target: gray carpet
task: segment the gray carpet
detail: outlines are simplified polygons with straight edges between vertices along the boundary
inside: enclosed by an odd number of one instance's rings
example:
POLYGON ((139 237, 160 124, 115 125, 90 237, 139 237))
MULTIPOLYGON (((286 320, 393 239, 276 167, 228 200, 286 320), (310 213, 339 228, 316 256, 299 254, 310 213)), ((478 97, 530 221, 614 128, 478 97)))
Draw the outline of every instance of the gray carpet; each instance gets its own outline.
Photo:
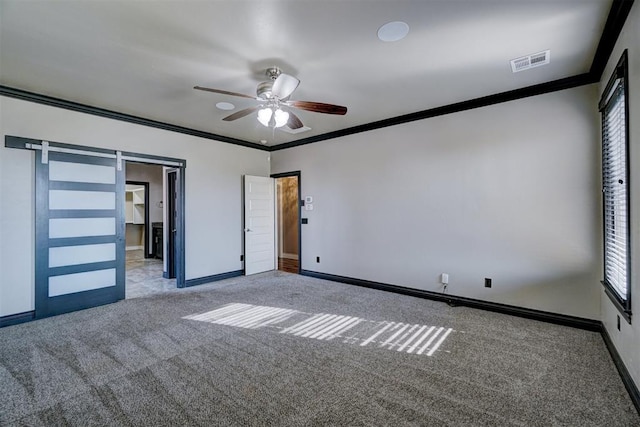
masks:
POLYGON ((550 324, 325 281, 275 271, 137 299, 0 329, 0 424, 44 426, 139 425, 311 425, 542 426, 640 426, 640 421, 599 334, 550 324), (439 329, 441 334, 428 343, 439 329), (436 346, 447 330, 449 334, 436 346))

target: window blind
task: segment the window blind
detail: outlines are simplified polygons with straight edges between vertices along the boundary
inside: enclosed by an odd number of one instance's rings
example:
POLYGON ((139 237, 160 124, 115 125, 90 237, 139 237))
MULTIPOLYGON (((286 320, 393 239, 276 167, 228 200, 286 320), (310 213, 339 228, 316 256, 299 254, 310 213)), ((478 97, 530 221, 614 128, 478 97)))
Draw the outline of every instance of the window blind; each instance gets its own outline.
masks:
POLYGON ((619 79, 611 90, 602 115, 602 129, 603 145, 602 149, 603 175, 604 233, 605 281, 618 295, 623 301, 628 298, 629 260, 628 190, 627 173, 627 140, 624 80, 619 79))

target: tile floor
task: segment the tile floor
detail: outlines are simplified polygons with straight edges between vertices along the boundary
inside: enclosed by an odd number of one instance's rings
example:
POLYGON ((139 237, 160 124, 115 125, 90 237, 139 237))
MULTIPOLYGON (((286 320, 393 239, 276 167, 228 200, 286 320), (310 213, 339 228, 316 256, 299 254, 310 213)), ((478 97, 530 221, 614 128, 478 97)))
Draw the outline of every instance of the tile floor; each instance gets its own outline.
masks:
MULTIPOLYGON (((176 279, 163 279, 163 261, 159 259, 149 258, 144 258, 143 254, 143 250, 130 250, 126 252, 126 299, 143 297, 162 293, 176 289, 176 279)), ((279 258, 278 270, 296 274, 298 273, 298 261, 289 259, 279 258)))
POLYGON ((176 288, 176 279, 163 279, 163 261, 158 259, 148 258, 144 258, 143 254, 143 250, 131 250, 126 252, 126 299, 142 297, 165 292, 176 288))

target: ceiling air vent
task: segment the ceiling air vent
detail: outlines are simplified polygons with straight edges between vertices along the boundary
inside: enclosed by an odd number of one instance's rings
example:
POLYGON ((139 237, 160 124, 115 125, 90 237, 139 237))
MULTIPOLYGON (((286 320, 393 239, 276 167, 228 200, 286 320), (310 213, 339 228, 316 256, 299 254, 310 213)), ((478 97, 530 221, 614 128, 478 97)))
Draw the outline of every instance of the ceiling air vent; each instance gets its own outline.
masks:
POLYGON ((536 67, 548 64, 550 61, 550 50, 544 51, 526 56, 511 60, 511 66, 513 73, 514 73, 530 69, 536 67))
POLYGON ((293 134, 297 134, 311 130, 311 128, 306 126, 301 127, 297 129, 292 129, 286 126, 284 126, 278 129, 288 133, 293 134))

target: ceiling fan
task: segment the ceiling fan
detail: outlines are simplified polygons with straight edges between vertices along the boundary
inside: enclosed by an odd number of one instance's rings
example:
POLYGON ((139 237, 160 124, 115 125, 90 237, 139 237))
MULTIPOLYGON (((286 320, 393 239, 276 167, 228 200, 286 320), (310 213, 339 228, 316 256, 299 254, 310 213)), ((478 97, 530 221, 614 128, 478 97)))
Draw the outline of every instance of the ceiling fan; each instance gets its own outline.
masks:
POLYGON ((266 127, 277 128, 285 125, 294 130, 303 127, 301 120, 292 112, 287 110, 293 108, 320 113, 340 115, 346 115, 347 107, 337 105, 315 102, 289 100, 291 95, 301 82, 296 78, 283 72, 277 67, 273 67, 266 70, 266 74, 269 80, 258 84, 256 92, 257 96, 253 96, 217 89, 195 86, 194 89, 212 92, 227 95, 253 99, 258 101, 260 105, 243 109, 223 118, 224 121, 235 121, 258 110, 258 121, 266 127))

